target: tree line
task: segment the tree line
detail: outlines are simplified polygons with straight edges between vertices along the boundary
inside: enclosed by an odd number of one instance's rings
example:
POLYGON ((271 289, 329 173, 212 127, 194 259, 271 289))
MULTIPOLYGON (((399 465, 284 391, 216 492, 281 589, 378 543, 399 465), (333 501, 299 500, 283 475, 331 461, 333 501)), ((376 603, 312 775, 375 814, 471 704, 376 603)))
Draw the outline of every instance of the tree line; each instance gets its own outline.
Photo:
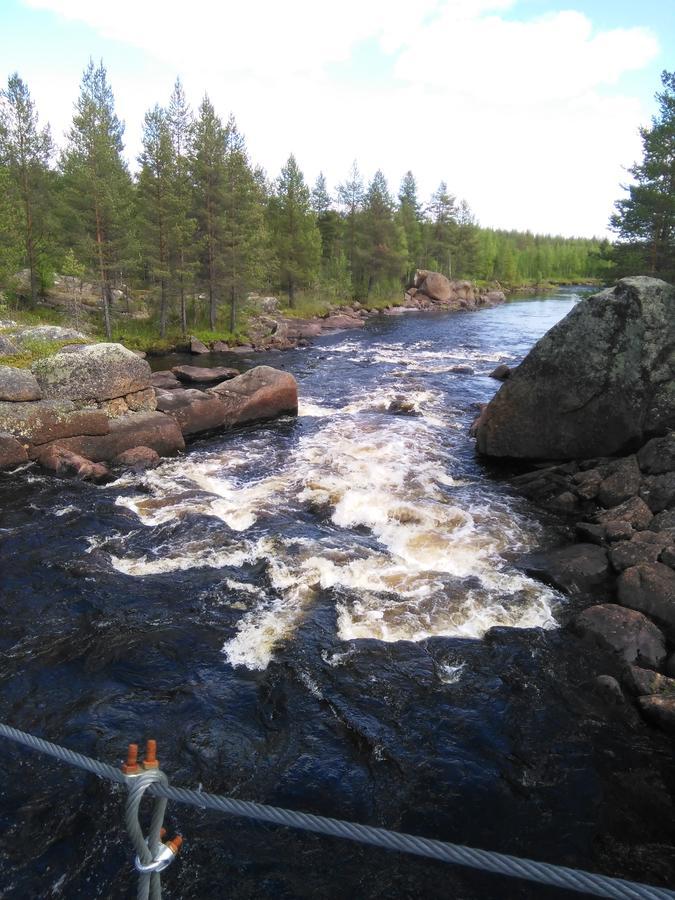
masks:
POLYGON ((425 204, 420 200, 413 172, 406 172, 394 197, 381 170, 366 183, 356 163, 332 194, 322 173, 311 188, 292 154, 274 179, 253 163, 233 116, 223 122, 207 95, 193 113, 178 79, 165 106, 156 105, 146 112, 137 172, 132 175, 123 155, 123 125, 116 113, 114 97, 104 65, 90 62, 84 72, 65 144, 58 152, 47 126, 42 126, 26 83, 14 73, 0 93, 0 287, 10 291, 17 271, 28 269, 28 286, 18 289, 26 303, 35 304, 52 282, 53 273, 90 277, 99 285, 105 334, 111 336, 114 289, 122 285, 150 296, 160 336, 176 325, 184 335, 197 322, 236 331, 242 301, 251 290, 285 292, 292 308, 301 292, 311 292, 329 301, 396 299, 417 268, 435 269, 453 277, 512 283, 602 276, 609 264, 607 243, 480 228, 466 202, 458 200, 443 181, 425 204))

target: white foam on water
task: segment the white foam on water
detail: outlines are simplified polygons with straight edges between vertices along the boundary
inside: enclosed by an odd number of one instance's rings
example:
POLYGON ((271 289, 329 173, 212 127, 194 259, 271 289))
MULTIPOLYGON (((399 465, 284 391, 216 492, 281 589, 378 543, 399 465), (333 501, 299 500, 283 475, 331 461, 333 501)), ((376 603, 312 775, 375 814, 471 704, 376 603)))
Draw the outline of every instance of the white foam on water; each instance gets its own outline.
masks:
MULTIPOLYGON (((247 594, 246 608, 222 651, 229 664, 264 670, 278 647, 291 640, 319 592, 335 591, 338 638, 347 641, 364 638, 386 641, 421 640, 435 636, 481 637, 493 625, 553 628, 557 593, 507 566, 502 553, 530 547, 535 538, 532 525, 516 516, 509 500, 485 497, 486 486, 475 488, 454 474, 455 462, 443 442, 443 436, 453 424, 452 412, 443 407, 441 394, 421 386, 402 391, 399 379, 390 378, 339 409, 309 397, 300 405, 304 416, 318 420, 285 457, 276 456, 267 436, 239 450, 223 448, 170 461, 143 476, 143 493, 121 495, 116 502, 131 511, 145 527, 177 522, 196 514, 217 520, 229 529, 215 532, 207 525, 197 541, 191 524, 178 534, 168 549, 138 557, 119 552, 132 541, 117 536, 110 563, 119 571, 137 578, 197 568, 240 568, 251 563, 265 564, 265 589, 237 580, 224 581, 231 591, 247 594), (329 519, 336 538, 331 541, 319 526, 298 538, 258 537, 268 517, 313 513, 329 519), (417 416, 386 415, 390 402, 401 394, 414 405, 417 416), (253 480, 249 474, 252 464, 264 459, 268 475, 253 480)), ((381 345, 376 350, 399 363, 427 354, 427 361, 469 358, 473 350, 437 351, 424 346, 381 345)), ((351 339, 332 349, 337 353, 360 353, 364 348, 351 339)), ((462 670, 445 673, 449 679, 462 670)), ((336 655, 329 664, 341 663, 336 655)))

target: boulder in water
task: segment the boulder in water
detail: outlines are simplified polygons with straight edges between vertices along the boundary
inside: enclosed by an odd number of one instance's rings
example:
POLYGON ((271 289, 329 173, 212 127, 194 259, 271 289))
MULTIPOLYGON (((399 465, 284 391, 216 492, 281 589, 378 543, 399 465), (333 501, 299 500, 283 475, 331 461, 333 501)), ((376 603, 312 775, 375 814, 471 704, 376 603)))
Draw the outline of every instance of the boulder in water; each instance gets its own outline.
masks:
POLYGON ((100 483, 109 479, 110 473, 107 467, 100 463, 96 463, 77 454, 55 442, 45 449, 38 458, 41 465, 45 468, 59 474, 73 473, 80 479, 100 483))
POLYGON ((159 455, 154 449, 142 446, 138 446, 125 451, 116 456, 112 461, 114 465, 132 469, 137 472, 156 467, 160 461, 159 455))
POLYGON ((211 352, 208 346, 207 346, 200 340, 193 336, 190 338, 189 349, 192 354, 199 355, 207 354, 211 352))
POLYGON ((298 407, 297 383, 294 377, 288 373, 266 366, 258 366, 235 378, 208 389, 208 393, 212 394, 226 406, 225 424, 232 425, 255 421, 267 420, 286 414, 296 415, 298 407))
POLYGON ((9 434, 0 432, 0 469, 4 469, 9 468, 27 461, 28 457, 25 448, 16 438, 9 434))
POLYGON ((661 434, 675 427, 675 382, 670 361, 675 350, 675 287, 660 280, 641 276, 621 279, 616 286, 577 304, 571 312, 538 342, 489 404, 475 428, 478 452, 489 456, 527 458, 583 458, 616 454, 634 449, 653 435, 661 434))
POLYGON ((675 634, 675 572, 669 567, 659 562, 651 562, 636 565, 627 569, 620 575, 617 585, 619 602, 623 605, 640 611, 667 625, 675 634))
POLYGON ((215 395, 193 389, 164 392, 160 392, 157 402, 159 410, 175 418, 184 436, 211 431, 222 427, 226 420, 226 407, 215 395))
POLYGON ((218 382, 238 376, 241 373, 237 369, 226 367, 211 367, 213 368, 184 365, 180 365, 172 367, 171 371, 178 380, 184 382, 208 383, 218 382))

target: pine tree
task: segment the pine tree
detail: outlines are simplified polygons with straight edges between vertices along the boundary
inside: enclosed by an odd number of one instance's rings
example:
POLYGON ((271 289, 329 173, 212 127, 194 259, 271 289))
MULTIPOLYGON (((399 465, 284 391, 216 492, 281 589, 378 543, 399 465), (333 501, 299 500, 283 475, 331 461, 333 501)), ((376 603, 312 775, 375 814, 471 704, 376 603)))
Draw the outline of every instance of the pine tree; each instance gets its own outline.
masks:
POLYGON ((36 110, 27 86, 15 72, 8 79, 7 88, 0 92, 0 165, 5 169, 7 197, 15 204, 20 216, 15 226, 21 234, 29 276, 31 303, 36 304, 40 287, 40 271, 45 255, 46 222, 49 210, 49 186, 48 168, 52 152, 52 144, 49 127, 40 128, 36 110))
POLYGON ((619 240, 615 254, 621 275, 626 272, 628 265, 637 271, 670 279, 675 278, 675 72, 664 71, 661 77, 663 91, 656 94, 658 113, 653 119, 651 128, 640 128, 643 150, 643 159, 628 170, 636 182, 626 188, 629 196, 616 202, 616 213, 610 218, 610 227, 618 234, 619 240))
POLYGON ((177 77, 167 111, 167 123, 169 128, 173 150, 173 164, 171 186, 173 209, 170 233, 170 264, 173 281, 177 285, 181 331, 184 338, 187 333, 187 311, 186 296, 188 285, 192 278, 194 267, 190 249, 195 229, 195 221, 191 214, 192 210, 192 191, 190 177, 190 166, 191 144, 193 133, 193 117, 185 96, 181 81, 177 77))
POLYGON ((309 284, 316 278, 319 269, 321 249, 321 238, 310 203, 310 194, 294 156, 290 155, 277 180, 275 193, 271 205, 272 229, 280 282, 287 287, 290 307, 294 307, 296 288, 309 284))
POLYGON ((358 249, 360 284, 367 297, 378 282, 392 283, 404 274, 406 255, 405 238, 403 229, 399 228, 394 218, 394 204, 389 192, 386 179, 379 169, 375 174, 368 188, 364 202, 362 236, 361 244, 358 249))
POLYGON ((215 330, 217 326, 218 295, 223 275, 223 249, 225 241, 225 202, 226 188, 225 165, 226 132, 209 98, 205 95, 199 110, 199 115, 194 127, 191 161, 191 172, 194 189, 194 208, 197 227, 197 237, 200 249, 200 268, 208 293, 210 329, 215 330))
POLYGON ((244 139, 238 131, 234 118, 230 117, 226 127, 226 149, 224 173, 225 190, 224 197, 223 266, 223 286, 230 300, 230 331, 235 333, 237 324, 237 310, 239 299, 262 279, 267 239, 263 198, 258 182, 248 160, 244 139))
POLYGON ((442 181, 432 197, 427 209, 429 221, 427 248, 429 266, 437 269, 451 278, 453 273, 453 267, 452 258, 456 233, 456 198, 448 193, 447 184, 442 181))
POLYGON ((339 215, 333 207, 333 202, 327 187, 325 176, 320 171, 311 195, 311 205, 316 217, 317 223, 321 236, 322 258, 324 270, 330 269, 334 260, 339 254, 339 242, 341 231, 341 220, 339 215))
POLYGON ((159 321, 160 337, 165 337, 167 328, 170 269, 169 264, 169 251, 174 215, 174 199, 172 190, 174 162, 172 139, 166 112, 157 105, 144 116, 143 150, 139 158, 140 170, 137 195, 142 252, 151 277, 159 284, 160 292, 159 321))
POLYGON ((129 259, 132 240, 132 189, 130 176, 122 156, 124 127, 115 113, 113 96, 102 61, 97 68, 91 60, 84 73, 72 125, 68 135, 68 145, 60 163, 65 181, 66 226, 72 236, 77 256, 99 275, 106 338, 112 338, 111 308, 113 280, 129 259))
POLYGON ((475 277, 477 273, 478 249, 478 231, 475 219, 466 200, 462 200, 459 205, 457 213, 457 224, 454 253, 455 259, 455 272, 458 277, 475 277))
POLYGON ((422 224, 421 207, 417 197, 417 184, 412 172, 408 171, 403 177, 398 197, 399 201, 398 214, 398 219, 405 234, 407 249, 406 272, 406 282, 411 283, 415 271, 421 264, 423 249, 422 224))
POLYGON ((353 276, 354 271, 357 241, 357 235, 358 215, 363 203, 365 193, 362 179, 355 159, 350 170, 349 179, 338 186, 338 199, 343 209, 347 227, 347 252, 350 268, 353 276))

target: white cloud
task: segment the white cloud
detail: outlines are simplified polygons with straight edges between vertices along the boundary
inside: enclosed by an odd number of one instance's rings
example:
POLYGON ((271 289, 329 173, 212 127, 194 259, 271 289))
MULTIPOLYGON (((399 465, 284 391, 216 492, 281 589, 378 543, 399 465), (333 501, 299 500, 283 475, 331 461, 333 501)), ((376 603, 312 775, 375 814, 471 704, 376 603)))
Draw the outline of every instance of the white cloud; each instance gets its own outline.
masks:
MULTIPOLYGON (((141 0, 101 4, 83 0, 26 0, 27 4, 91 26, 100 35, 140 48, 149 59, 145 71, 109 69, 120 114, 128 121, 127 143, 135 156, 144 109, 168 96, 174 75, 179 72, 195 105, 206 89, 224 117, 232 110, 247 137, 253 158, 274 174, 292 150, 312 180, 321 168, 334 183, 345 176, 354 157, 367 175, 381 166, 395 190, 402 173, 411 167, 425 196, 444 178, 454 192, 467 198, 483 224, 574 234, 602 233, 625 176, 623 168, 640 155, 637 126, 647 118, 638 100, 621 94, 615 86, 624 73, 645 66, 660 51, 655 36, 646 28, 595 30, 588 16, 570 9, 518 21, 515 0, 344 0, 338 5, 306 0, 248 0, 246 4, 141 0), (365 44, 380 48, 375 67, 390 59, 393 74, 384 81, 380 68, 371 77, 341 79, 335 71, 349 72, 349 61, 365 44)), ((59 130, 68 121, 74 96, 45 72, 35 85, 30 71, 22 73, 59 130)))

